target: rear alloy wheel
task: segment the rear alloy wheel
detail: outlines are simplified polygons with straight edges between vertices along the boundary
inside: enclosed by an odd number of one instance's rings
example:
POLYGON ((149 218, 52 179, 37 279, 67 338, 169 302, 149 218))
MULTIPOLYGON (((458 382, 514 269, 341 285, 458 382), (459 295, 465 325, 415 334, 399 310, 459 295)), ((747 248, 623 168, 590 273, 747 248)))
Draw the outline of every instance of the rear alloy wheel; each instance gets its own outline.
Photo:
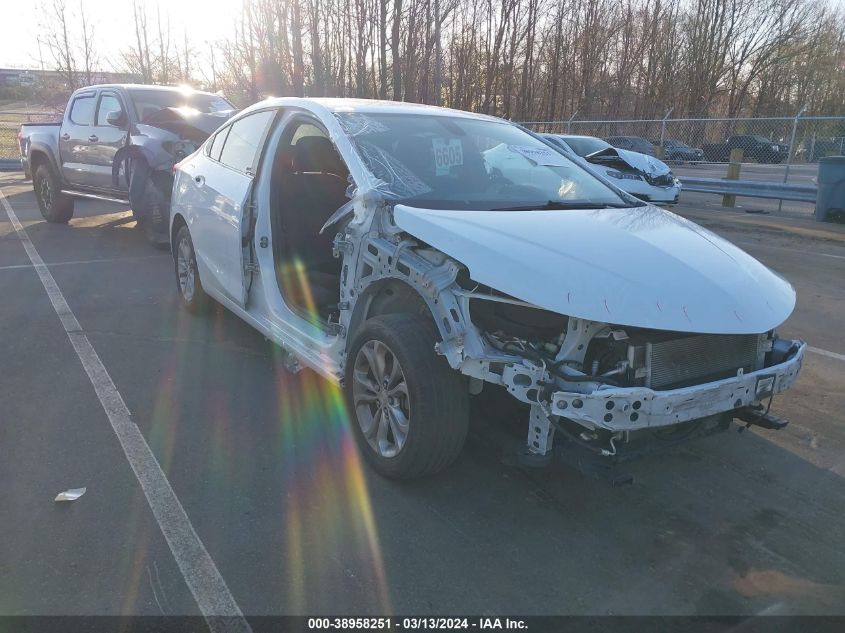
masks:
POLYGON ((350 346, 344 384, 350 412, 354 419, 351 423, 353 433, 364 456, 377 472, 388 477, 402 479, 428 475, 441 471, 456 459, 462 449, 468 429, 469 405, 467 386, 463 376, 451 368, 443 357, 436 354, 434 347, 438 338, 436 329, 430 319, 415 314, 400 313, 378 316, 366 321, 350 346))
POLYGON ((42 164, 37 167, 33 180, 33 186, 40 211, 45 220, 51 223, 66 223, 72 218, 74 211, 74 202, 73 198, 61 192, 60 184, 52 169, 46 164, 42 164))
POLYGON ((177 234, 174 255, 177 288, 182 299, 183 304, 187 310, 193 313, 198 313, 205 309, 208 303, 208 298, 202 286, 200 279, 196 261, 196 257, 189 231, 187 226, 182 226, 177 234))

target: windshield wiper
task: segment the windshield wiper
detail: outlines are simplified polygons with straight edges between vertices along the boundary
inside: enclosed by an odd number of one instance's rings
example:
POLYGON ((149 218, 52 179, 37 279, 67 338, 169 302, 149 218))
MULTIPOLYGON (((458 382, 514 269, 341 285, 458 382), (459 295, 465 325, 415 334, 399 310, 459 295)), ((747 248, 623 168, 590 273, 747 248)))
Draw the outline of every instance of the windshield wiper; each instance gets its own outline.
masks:
POLYGON ((604 203, 576 202, 570 202, 549 200, 544 203, 534 205, 514 206, 489 209, 492 211, 519 211, 542 210, 560 210, 593 209, 624 208, 628 205, 616 205, 604 203))

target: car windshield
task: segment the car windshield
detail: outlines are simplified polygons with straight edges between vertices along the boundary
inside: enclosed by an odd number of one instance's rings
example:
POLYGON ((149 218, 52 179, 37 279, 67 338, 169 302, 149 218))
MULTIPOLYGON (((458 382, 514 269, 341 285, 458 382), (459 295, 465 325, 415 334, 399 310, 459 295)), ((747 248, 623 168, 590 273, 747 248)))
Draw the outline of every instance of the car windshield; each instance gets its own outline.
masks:
POLYGON ((505 122, 465 117, 416 114, 339 112, 336 116, 341 126, 351 139, 367 169, 381 182, 379 191, 388 198, 412 206, 440 209, 473 210, 511 210, 626 207, 632 204, 558 151, 521 129, 505 122))
POLYGON ((215 113, 233 110, 234 106, 224 98, 218 95, 176 89, 168 90, 129 89, 128 92, 137 112, 139 120, 142 121, 164 108, 191 108, 203 113, 215 113))
POLYGON ((584 157, 603 150, 612 147, 609 143, 600 139, 592 137, 569 137, 565 136, 561 138, 567 143, 578 156, 584 157))

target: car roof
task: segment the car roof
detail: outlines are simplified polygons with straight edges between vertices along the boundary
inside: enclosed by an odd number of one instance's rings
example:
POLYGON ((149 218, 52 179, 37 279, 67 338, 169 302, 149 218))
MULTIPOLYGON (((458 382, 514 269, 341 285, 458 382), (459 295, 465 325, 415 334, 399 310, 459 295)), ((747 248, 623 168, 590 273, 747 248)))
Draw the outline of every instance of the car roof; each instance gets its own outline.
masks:
POLYGON ((563 139, 581 139, 604 140, 600 138, 594 136, 584 135, 578 135, 558 134, 553 135, 563 139))
POLYGON ((185 92, 188 94, 200 94, 212 96, 219 96, 214 93, 181 86, 172 86, 141 84, 129 83, 127 84, 97 84, 83 87, 76 90, 75 93, 103 89, 121 89, 126 90, 137 89, 141 89, 153 91, 168 92, 185 92))
POLYGON ((366 114, 420 114, 434 116, 444 116, 487 120, 499 122, 506 122, 496 117, 436 106, 412 103, 382 100, 346 98, 311 98, 281 97, 268 99, 249 107, 250 111, 257 106, 300 106, 310 104, 318 105, 333 113, 348 112, 366 114))

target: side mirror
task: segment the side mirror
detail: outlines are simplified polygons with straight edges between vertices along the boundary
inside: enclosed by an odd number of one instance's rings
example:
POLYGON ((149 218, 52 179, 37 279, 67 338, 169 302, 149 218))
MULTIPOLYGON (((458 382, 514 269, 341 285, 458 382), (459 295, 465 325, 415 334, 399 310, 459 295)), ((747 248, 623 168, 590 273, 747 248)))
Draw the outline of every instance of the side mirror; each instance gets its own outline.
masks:
POLYGON ((125 122, 125 117, 124 112, 119 110, 120 111, 112 111, 107 114, 106 120, 109 125, 116 127, 122 127, 125 122))

